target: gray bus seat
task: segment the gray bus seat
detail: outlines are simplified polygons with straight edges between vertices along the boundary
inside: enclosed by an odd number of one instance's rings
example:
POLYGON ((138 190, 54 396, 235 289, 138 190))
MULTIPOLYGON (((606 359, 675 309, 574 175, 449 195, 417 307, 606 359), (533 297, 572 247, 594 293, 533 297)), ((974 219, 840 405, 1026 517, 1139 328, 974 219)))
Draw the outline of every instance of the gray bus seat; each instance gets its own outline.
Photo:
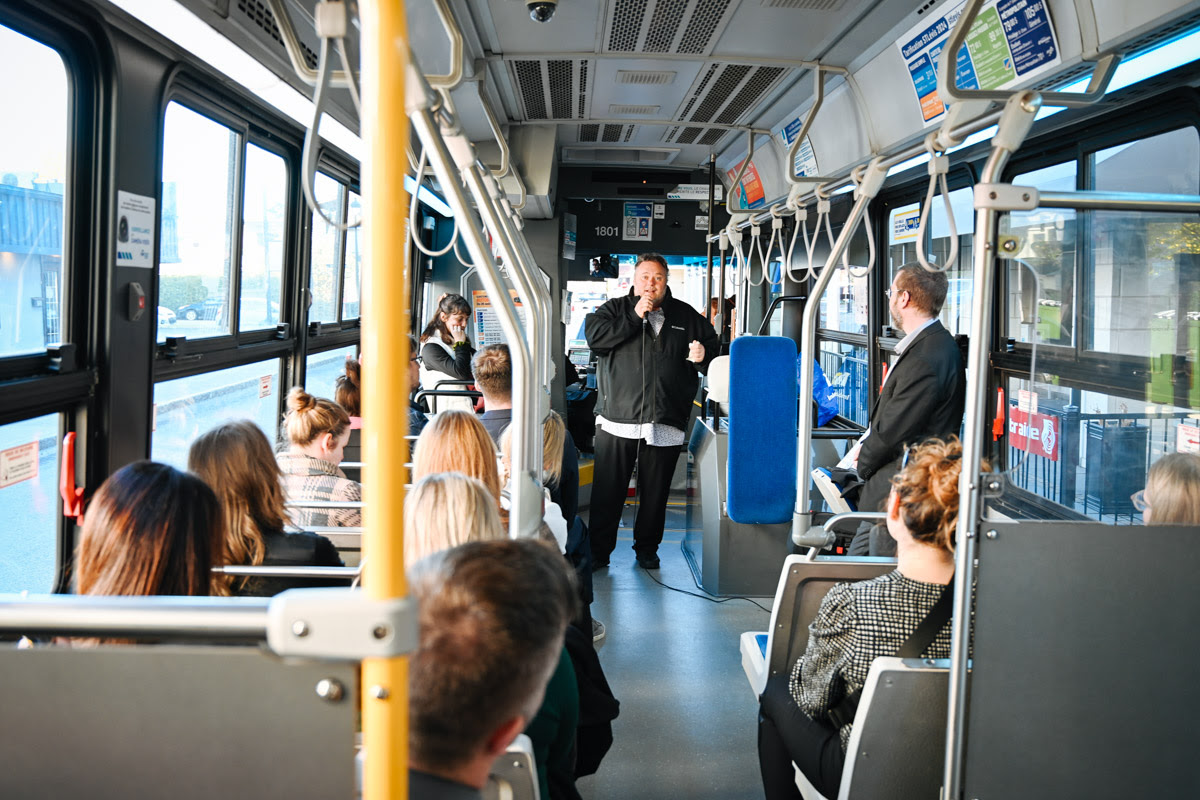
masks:
POLYGON ((824 597, 835 583, 871 579, 895 569, 895 560, 890 558, 863 557, 855 558, 819 556, 811 561, 804 556, 792 555, 785 560, 772 609, 768 632, 743 632, 740 644, 744 669, 756 697, 760 695, 769 676, 786 673, 807 648, 809 628, 824 597))
POLYGON ((520 734, 509 746, 506 752, 494 761, 482 793, 485 800, 540 800, 540 795, 535 761, 531 739, 524 734, 520 734))
POLYGON ((82 797, 101 798, 170 797, 176 800, 279 797, 314 798, 352 797, 355 786, 356 667, 352 664, 279 658, 255 647, 226 646, 126 645, 90 647, 0 647, 0 727, 9 732, 0 751, 0 797, 82 797))
POLYGON ((847 750, 838 800, 874 800, 878 798, 935 798, 939 796, 944 761, 949 660, 879 658, 872 663, 857 711, 847 750))

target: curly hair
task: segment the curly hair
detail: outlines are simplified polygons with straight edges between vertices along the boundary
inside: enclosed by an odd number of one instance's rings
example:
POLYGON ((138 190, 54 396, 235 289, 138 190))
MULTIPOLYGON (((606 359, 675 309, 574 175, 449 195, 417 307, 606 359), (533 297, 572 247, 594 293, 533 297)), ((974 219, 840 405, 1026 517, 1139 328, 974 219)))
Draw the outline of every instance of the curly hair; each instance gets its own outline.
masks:
MULTIPOLYGON (((915 540, 953 553, 959 505, 959 478, 962 466, 962 443, 954 436, 947 439, 930 438, 909 449, 903 469, 891 479, 892 486, 900 501, 900 510, 902 521, 915 540)), ((989 470, 985 462, 984 471, 989 470)))

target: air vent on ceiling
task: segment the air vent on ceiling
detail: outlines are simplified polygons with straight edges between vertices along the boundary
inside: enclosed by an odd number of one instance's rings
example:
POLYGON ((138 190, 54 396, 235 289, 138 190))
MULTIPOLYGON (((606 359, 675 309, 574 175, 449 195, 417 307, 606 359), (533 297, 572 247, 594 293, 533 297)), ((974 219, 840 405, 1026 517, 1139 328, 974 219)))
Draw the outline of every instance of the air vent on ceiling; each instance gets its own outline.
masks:
POLYGON ((702 134, 704 129, 695 127, 689 127, 684 129, 675 140, 676 143, 685 144, 691 144, 695 142, 698 137, 702 134))
POLYGON ((580 76, 578 90, 578 112, 577 116, 581 118, 586 116, 589 63, 585 60, 580 63, 580 76))
POLYGON ((544 84, 542 73, 542 63, 534 60, 518 60, 512 61, 525 110, 525 119, 547 119, 544 84))
POLYGON ((612 0, 606 29, 604 34, 608 52, 705 54, 710 52, 733 13, 732 0, 612 0))
POLYGON ((822 11, 838 11, 844 4, 845 0, 761 0, 761 4, 765 7, 795 10, 822 11))
POLYGON ((599 124, 585 124, 579 126, 579 133, 578 140, 581 142, 594 142, 598 141, 599 135, 599 124))
POLYGON ((547 62, 550 89, 552 117, 558 119, 568 119, 573 117, 572 105, 571 101, 574 87, 573 80, 573 62, 569 60, 552 60, 547 62))
POLYGON ((672 71, 617 70, 617 84, 644 85, 664 85, 673 84, 678 72, 672 71))
POLYGON ((694 144, 713 145, 729 131, 686 126, 687 122, 717 123, 723 125, 736 125, 756 109, 787 72, 787 68, 713 64, 690 95, 678 118, 682 123, 675 138, 668 137, 664 140, 682 144, 694 144))
POLYGON ((567 163, 618 163, 641 164, 667 164, 674 160, 681 151, 677 148, 636 148, 583 146, 564 145, 562 149, 562 162, 567 163))
POLYGON ((708 129, 700 138, 697 143, 706 146, 711 146, 716 144, 725 136, 729 133, 729 131, 718 129, 708 129))
POLYGON ((605 124, 600 138, 604 142, 620 142, 622 133, 622 126, 618 124, 605 124))
POLYGON ((646 115, 654 115, 660 112, 661 106, 657 105, 624 105, 610 104, 609 109, 610 116, 616 117, 646 115))
POLYGON ((508 62, 519 94, 525 120, 551 119, 565 120, 585 117, 587 113, 587 94, 589 74, 589 62, 585 59, 556 59, 548 60, 514 59, 508 62))
MULTIPOLYGON (((272 13, 266 4, 257 0, 238 0, 237 9, 255 25, 269 34, 278 44, 282 50, 284 46, 280 32, 272 13)), ((317 54, 301 41, 300 46, 307 64, 311 68, 316 68, 318 61, 317 54)))
POLYGON ((630 125, 626 128, 623 141, 626 143, 630 142, 633 136, 637 126, 630 125))

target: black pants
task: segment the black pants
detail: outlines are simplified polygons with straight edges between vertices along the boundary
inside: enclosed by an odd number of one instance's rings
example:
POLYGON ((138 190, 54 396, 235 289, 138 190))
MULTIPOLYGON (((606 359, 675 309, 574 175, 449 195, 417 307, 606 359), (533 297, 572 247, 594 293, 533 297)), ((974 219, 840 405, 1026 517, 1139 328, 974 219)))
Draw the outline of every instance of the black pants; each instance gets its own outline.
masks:
POLYGON ((761 775, 767 800, 798 800, 802 797, 796 784, 793 763, 798 767, 817 791, 827 798, 837 799, 845 757, 838 732, 829 724, 812 720, 797 706, 788 688, 789 675, 771 676, 761 697, 758 730, 758 749, 761 775))
POLYGON ((601 564, 607 563, 616 545, 617 532, 634 464, 638 463, 637 493, 639 504, 635 519, 633 548, 638 557, 648 558, 656 555, 658 546, 662 540, 666 509, 671 483, 682 446, 659 447, 647 445, 644 441, 617 437, 598 427, 595 438, 595 462, 590 511, 591 546, 594 559, 601 564))

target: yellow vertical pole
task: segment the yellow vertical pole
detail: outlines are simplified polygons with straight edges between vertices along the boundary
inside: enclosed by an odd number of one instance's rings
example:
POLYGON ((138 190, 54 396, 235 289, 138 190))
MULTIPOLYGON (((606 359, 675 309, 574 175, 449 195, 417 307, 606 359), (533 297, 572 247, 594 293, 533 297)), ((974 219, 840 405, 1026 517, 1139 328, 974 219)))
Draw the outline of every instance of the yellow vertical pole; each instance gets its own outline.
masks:
MULTIPOLYGON (((404 97, 408 44, 403 0, 360 0, 362 84, 361 132, 366 154, 361 169, 366 239, 362 341, 365 364, 363 380, 364 453, 364 589, 373 600, 404 596, 407 592, 402 549, 403 465, 409 460, 406 440, 409 354, 407 314, 396 310, 409 308, 405 233, 408 197, 403 188, 409 126, 404 97)), ((408 658, 365 659, 362 666, 362 719, 365 749, 364 798, 374 800, 408 797, 408 658)))

